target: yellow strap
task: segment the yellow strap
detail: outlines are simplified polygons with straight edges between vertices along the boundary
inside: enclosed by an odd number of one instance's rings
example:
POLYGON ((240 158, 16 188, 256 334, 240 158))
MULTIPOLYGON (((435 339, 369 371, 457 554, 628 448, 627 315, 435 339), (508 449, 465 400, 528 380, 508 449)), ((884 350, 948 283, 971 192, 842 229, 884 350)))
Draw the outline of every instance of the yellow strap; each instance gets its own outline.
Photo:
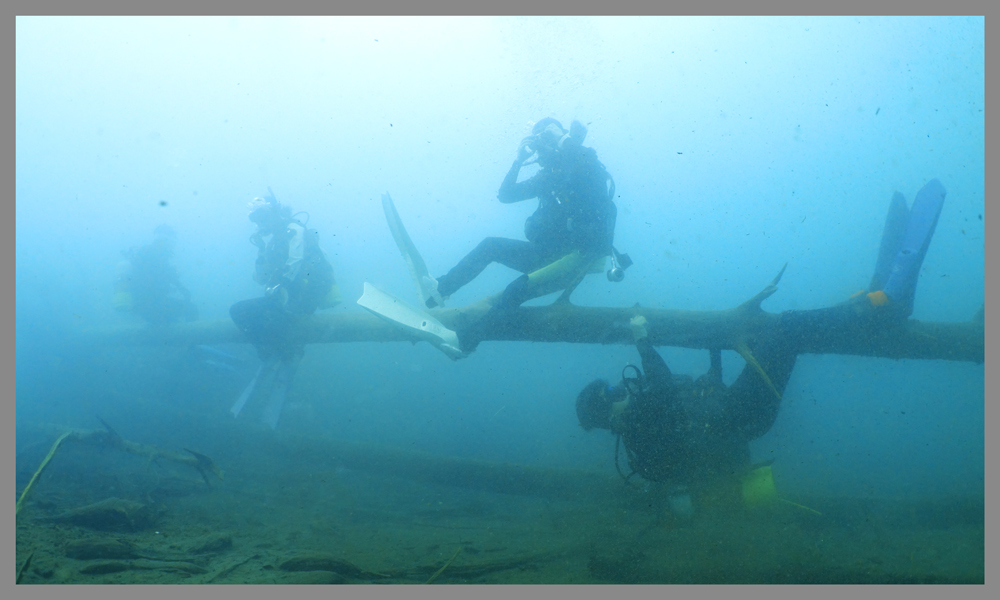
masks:
POLYGON ((564 256, 553 262, 535 271, 528 274, 528 285, 533 297, 539 297, 568 287, 584 276, 597 266, 603 267, 605 256, 594 259, 587 257, 578 250, 564 256))
POLYGON ((737 352, 741 354, 745 361, 757 370, 767 384, 772 390, 779 400, 782 398, 781 394, 776 388, 767 374, 751 352, 746 343, 741 341, 737 343, 735 348, 737 352))
POLYGON ((533 272, 528 274, 529 284, 534 285, 541 285, 546 282, 559 278, 570 272, 575 272, 579 267, 582 260, 582 254, 578 251, 574 251, 539 269, 533 272))
POLYGON ((813 513, 822 516, 823 513, 811 508, 805 506, 780 497, 779 496, 778 500, 799 508, 813 513))

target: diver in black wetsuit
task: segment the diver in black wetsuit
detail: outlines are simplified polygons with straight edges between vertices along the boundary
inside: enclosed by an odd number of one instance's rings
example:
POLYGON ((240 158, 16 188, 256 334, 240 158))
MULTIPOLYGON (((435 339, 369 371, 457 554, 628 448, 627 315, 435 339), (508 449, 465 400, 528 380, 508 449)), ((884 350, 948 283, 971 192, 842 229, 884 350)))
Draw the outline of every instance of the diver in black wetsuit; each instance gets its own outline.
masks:
POLYGON ((262 416, 263 421, 273 428, 277 426, 284 400, 304 353, 304 344, 294 339, 293 329, 301 317, 313 314, 316 310, 336 306, 341 298, 332 268, 319 245, 317 231, 308 228, 293 216, 290 208, 278 202, 269 188, 268 196, 252 201, 249 219, 259 227, 250 240, 258 249, 254 277, 255 281, 265 287, 265 296, 237 302, 230 309, 232 320, 255 346, 264 364, 231 409, 237 417, 260 381, 275 370, 270 392, 270 398, 262 416))
POLYGON ((432 308, 478 276, 490 263, 497 262, 524 274, 506 288, 501 298, 480 322, 457 332, 464 352, 475 350, 482 333, 501 327, 517 307, 527 300, 576 285, 595 264, 611 254, 617 210, 614 201, 614 182, 592 148, 582 146, 587 130, 575 120, 567 133, 556 119, 546 118, 535 124, 531 135, 522 140, 515 160, 499 189, 498 198, 503 204, 538 198, 538 208, 525 223, 525 241, 491 237, 485 239, 450 271, 436 282, 436 292, 425 301, 432 308), (541 170, 527 181, 517 182, 519 171, 536 152, 541 170))
POLYGON ((577 397, 576 408, 579 422, 584 429, 609 429, 623 441, 631 471, 649 481, 666 482, 671 488, 670 506, 678 516, 689 516, 693 510, 691 496, 722 488, 747 499, 746 480, 759 470, 750 466, 749 442, 766 433, 774 422, 804 336, 815 335, 830 339, 842 337, 873 339, 893 334, 896 328, 905 326, 912 309, 920 267, 930 244, 946 194, 939 180, 933 179, 921 189, 909 210, 899 192, 894 197, 887 217, 875 271, 868 288, 834 307, 812 310, 793 310, 780 313, 769 331, 740 351, 749 361, 732 387, 722 385, 721 352, 712 350, 710 371, 696 380, 673 374, 647 339, 645 317, 635 316, 630 323, 645 375, 635 367, 626 367, 622 382, 613 387, 601 379, 588 384, 577 397), (626 378, 632 368, 635 377, 626 378))
POLYGON ((638 315, 631 320, 633 336, 642 361, 642 370, 630 365, 624 370, 622 382, 614 386, 601 379, 591 382, 578 395, 576 409, 579 423, 585 430, 606 429, 619 436, 624 445, 631 471, 648 481, 663 482, 670 486, 671 504, 680 516, 688 516, 692 510, 691 494, 700 495, 708 488, 717 489, 721 481, 736 490, 742 477, 751 471, 749 442, 767 432, 776 420, 782 393, 791 375, 796 359, 795 353, 776 336, 755 343, 752 348, 761 370, 748 364, 731 387, 722 383, 721 354, 719 350, 711 350, 711 369, 696 380, 684 375, 674 375, 648 340, 644 317, 638 315))

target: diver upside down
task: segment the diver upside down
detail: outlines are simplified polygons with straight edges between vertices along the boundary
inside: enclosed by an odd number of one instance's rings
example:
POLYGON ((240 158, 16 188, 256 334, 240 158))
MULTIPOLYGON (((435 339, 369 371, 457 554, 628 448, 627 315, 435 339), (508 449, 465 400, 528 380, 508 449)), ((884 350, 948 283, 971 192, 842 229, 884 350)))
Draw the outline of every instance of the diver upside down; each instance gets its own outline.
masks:
POLYGON ((618 446, 623 443, 632 473, 622 476, 627 480, 638 473, 643 479, 668 485, 673 514, 683 518, 693 515, 692 493, 701 502, 711 496, 741 497, 747 503, 759 502, 763 496, 776 497, 769 463, 752 466, 749 443, 768 432, 777 417, 780 401, 805 340, 800 333, 831 328, 892 335, 911 314, 921 264, 929 246, 946 195, 943 186, 935 178, 921 189, 909 211, 901 194, 896 193, 890 206, 875 271, 869 287, 841 304, 826 309, 782 312, 771 330, 736 346, 748 363, 732 386, 723 386, 720 350, 711 350, 711 369, 697 380, 673 374, 648 340, 645 317, 634 316, 630 324, 644 370, 628 365, 619 384, 612 386, 600 378, 587 385, 577 397, 576 410, 579 423, 585 430, 606 429, 616 435, 615 465, 618 469, 618 446), (630 367, 636 373, 634 378, 626 377, 630 367))

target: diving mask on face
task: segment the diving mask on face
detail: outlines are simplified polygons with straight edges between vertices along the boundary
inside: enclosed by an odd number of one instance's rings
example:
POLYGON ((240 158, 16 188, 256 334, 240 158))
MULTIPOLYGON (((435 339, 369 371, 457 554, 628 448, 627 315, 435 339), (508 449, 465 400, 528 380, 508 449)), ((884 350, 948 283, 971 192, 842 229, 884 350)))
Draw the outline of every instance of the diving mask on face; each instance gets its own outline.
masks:
POLYGON ((247 206, 249 210, 248 218, 253 222, 259 225, 264 219, 268 212, 272 209, 272 205, 266 200, 260 197, 255 197, 247 206))
POLYGON ((525 165, 538 162, 538 152, 557 152, 562 146, 565 140, 570 137, 569 133, 562 129, 558 122, 553 119, 546 119, 537 123, 533 130, 533 134, 525 138, 521 141, 520 147, 525 153, 529 152, 536 155, 532 159, 525 162, 525 165), (544 123, 546 123, 544 127, 538 127, 544 123))
POLYGON ((536 151, 540 148, 546 148, 552 150, 557 150, 561 148, 563 141, 570 135, 557 124, 551 123, 535 136, 536 139, 534 148, 536 151))

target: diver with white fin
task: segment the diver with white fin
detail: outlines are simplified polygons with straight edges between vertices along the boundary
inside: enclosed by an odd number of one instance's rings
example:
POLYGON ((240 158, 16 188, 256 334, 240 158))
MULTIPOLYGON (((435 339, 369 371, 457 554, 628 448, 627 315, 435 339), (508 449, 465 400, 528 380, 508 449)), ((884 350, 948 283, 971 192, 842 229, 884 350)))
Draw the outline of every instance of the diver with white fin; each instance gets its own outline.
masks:
POLYGON ((526 301, 562 290, 561 300, 568 301, 569 295, 587 274, 602 271, 608 257, 612 259, 612 268, 606 272, 609 281, 620 282, 632 260, 612 247, 617 213, 614 181, 592 148, 582 146, 588 129, 578 121, 573 121, 567 132, 555 118, 544 118, 535 124, 530 135, 521 140, 515 160, 499 188, 498 200, 504 204, 538 198, 538 207, 525 224, 525 241, 493 237, 486 238, 445 275, 437 279, 433 278, 406 232, 390 197, 386 193, 381 199, 389 227, 414 279, 421 304, 429 309, 441 307, 450 296, 473 280, 490 264, 496 262, 523 273, 492 302, 485 316, 452 332, 421 308, 417 310, 369 285, 358 303, 376 314, 412 331, 453 358, 463 357, 474 351, 482 339, 499 334, 517 318, 517 309, 526 301), (536 162, 542 169, 525 181, 518 181, 521 168, 536 162))
MULTIPOLYGON (((509 285, 481 319, 463 326, 457 332, 457 354, 463 356, 475 350, 481 340, 499 333, 517 318, 517 310, 525 301, 562 290, 564 301, 587 274, 602 271, 608 256, 612 258, 612 269, 606 272, 609 281, 620 282, 631 258, 612 247, 617 213, 614 181, 592 148, 582 146, 588 129, 576 120, 567 132, 555 118, 544 118, 535 124, 530 135, 520 142, 516 158, 500 186, 497 199, 505 204, 538 198, 538 208, 526 221, 524 230, 527 241, 493 237, 486 238, 447 273, 438 279, 431 277, 405 230, 388 195, 383 196, 383 205, 390 228, 414 278, 422 304, 428 308, 440 308, 448 297, 473 280, 490 264, 496 262, 520 272, 521 276, 509 285), (521 167, 536 163, 542 168, 527 180, 518 182, 521 167)), ((390 320, 399 321, 390 314, 395 307, 391 301, 373 297, 361 305, 390 320), (378 310, 380 306, 390 307, 389 312, 378 310)), ((456 344, 442 341, 437 347, 448 352, 456 344)), ((407 308, 407 319, 427 313, 407 308)))
POLYGON ((261 420, 273 429, 277 427, 284 402, 304 353, 304 344, 296 340, 294 329, 302 317, 339 304, 341 297, 331 266, 318 243, 318 232, 299 221, 288 206, 280 204, 268 187, 268 195, 251 201, 249 218, 258 228, 250 239, 259 250, 254 273, 254 280, 265 287, 265 296, 238 302, 230 308, 231 319, 256 348, 263 363, 252 380, 231 408, 234 417, 239 416, 249 400, 266 385, 267 401, 261 413, 261 420))
MULTIPOLYGON (((603 271, 607 256, 612 256, 613 268, 607 274, 610 281, 621 281, 632 260, 612 248, 617 214, 614 181, 593 148, 582 146, 588 130, 580 121, 573 121, 568 131, 554 118, 543 118, 534 125, 530 135, 520 142, 516 158, 500 186, 497 197, 500 202, 506 204, 538 198, 538 207, 524 224, 525 241, 493 237, 486 238, 445 275, 437 279, 435 289, 438 296, 447 298, 474 279, 491 263, 498 262, 523 274, 511 283, 483 317, 458 331, 462 351, 473 352, 482 339, 501 332, 504 327, 516 319, 516 310, 526 301, 562 290, 564 300, 588 273, 603 271), (531 178, 518 182, 521 168, 534 162, 541 167, 531 178)), ((432 308, 435 301, 431 298, 426 304, 432 308)))

